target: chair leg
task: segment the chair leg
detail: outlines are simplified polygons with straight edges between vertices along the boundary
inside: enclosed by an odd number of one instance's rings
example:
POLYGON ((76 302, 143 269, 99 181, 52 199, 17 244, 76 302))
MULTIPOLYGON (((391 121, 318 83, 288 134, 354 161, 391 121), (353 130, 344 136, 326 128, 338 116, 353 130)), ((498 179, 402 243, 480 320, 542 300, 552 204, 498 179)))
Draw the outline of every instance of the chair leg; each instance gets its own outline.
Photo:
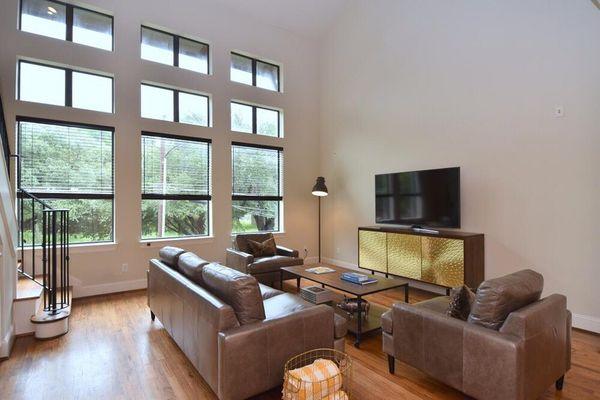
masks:
POLYGON ((300 289, 300 286, 301 278, 299 277, 296 278, 297 284, 297 289, 300 289))
POLYGON ((555 383, 556 390, 561 391, 563 389, 564 381, 564 375, 560 377, 555 383))
POLYGON ((154 321, 155 319, 155 315, 151 310, 150 312, 151 320, 154 321))
POLYGON ((394 374, 395 372, 395 359, 393 356, 389 355, 388 356, 388 366, 390 374, 394 374))

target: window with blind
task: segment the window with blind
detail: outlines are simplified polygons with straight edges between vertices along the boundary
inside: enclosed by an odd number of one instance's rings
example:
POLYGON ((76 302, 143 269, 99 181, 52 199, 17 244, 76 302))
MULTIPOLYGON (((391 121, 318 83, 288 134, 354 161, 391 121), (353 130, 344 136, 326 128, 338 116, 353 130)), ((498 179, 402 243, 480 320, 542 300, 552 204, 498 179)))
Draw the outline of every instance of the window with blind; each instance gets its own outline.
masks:
POLYGON ((113 78, 108 76, 74 70, 70 68, 61 67, 34 62, 19 60, 18 88, 18 100, 27 101, 70 107, 109 113, 113 113, 113 78))
MULTIPOLYGON (((21 187, 56 208, 70 209, 70 222, 69 231, 71 243, 84 243, 113 241, 113 207, 114 195, 113 172, 113 128, 25 118, 18 118, 18 151, 21 156, 21 170, 19 178, 21 187)), ((31 226, 22 233, 26 243, 31 243, 31 226)), ((24 224, 28 227, 27 216, 31 216, 31 210, 24 210, 24 224)))
POLYGON ((141 58, 147 60, 182 68, 205 74, 209 74, 209 45, 201 42, 166 32, 153 28, 141 26, 141 58))
POLYGON ((141 116, 145 118, 184 123, 195 125, 208 127, 210 125, 209 114, 209 96, 186 92, 178 90, 145 83, 141 83, 141 116))
POLYGON ((280 91, 280 67, 274 64, 240 54, 231 52, 230 77, 231 81, 246 84, 273 91, 280 91))
POLYGON ((110 51, 113 51, 113 17, 108 15, 63 2, 52 0, 20 0, 20 19, 19 24, 20 30, 62 40, 69 41, 110 51))
POLYGON ((281 137, 281 129, 280 112, 274 109, 237 102, 230 102, 231 112, 231 130, 234 131, 276 137, 281 137))
POLYGON ((283 148, 234 142, 232 142, 232 212, 233 216, 232 229, 233 233, 265 231, 278 231, 282 230, 281 223, 283 193, 282 189, 283 181, 283 148))
POLYGON ((209 235, 211 190, 210 180, 211 168, 210 140, 185 137, 155 133, 142 132, 142 239, 172 238, 209 235))

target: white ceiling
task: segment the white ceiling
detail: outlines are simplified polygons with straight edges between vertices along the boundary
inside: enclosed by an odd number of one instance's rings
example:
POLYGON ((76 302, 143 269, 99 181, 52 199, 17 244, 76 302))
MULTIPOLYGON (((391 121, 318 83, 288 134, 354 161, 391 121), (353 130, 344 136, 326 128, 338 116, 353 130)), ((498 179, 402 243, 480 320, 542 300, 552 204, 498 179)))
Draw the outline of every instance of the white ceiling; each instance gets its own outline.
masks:
POLYGON ((325 32, 349 1, 350 0, 219 0, 219 3, 223 4, 255 19, 264 23, 279 27, 302 35, 315 38, 320 36, 325 32))

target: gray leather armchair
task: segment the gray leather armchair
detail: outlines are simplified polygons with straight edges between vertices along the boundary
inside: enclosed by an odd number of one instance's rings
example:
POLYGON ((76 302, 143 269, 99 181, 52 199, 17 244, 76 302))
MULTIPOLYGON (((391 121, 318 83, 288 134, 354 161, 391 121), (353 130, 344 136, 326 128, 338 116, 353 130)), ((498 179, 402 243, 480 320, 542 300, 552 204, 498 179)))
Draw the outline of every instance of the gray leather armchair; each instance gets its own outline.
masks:
POLYGON ((283 280, 293 278, 288 274, 281 274, 280 267, 303 265, 303 259, 299 258, 299 254, 297 250, 289 249, 278 245, 275 256, 256 258, 252 255, 248 244, 248 240, 253 240, 258 242, 262 242, 274 236, 270 233, 258 233, 256 234, 238 234, 234 240, 235 249, 227 249, 226 260, 226 265, 237 270, 255 277, 259 282, 273 286, 274 283, 283 280))
POLYGON ((562 389, 565 373, 570 369, 571 349, 571 314, 566 307, 566 297, 556 294, 540 299, 543 281, 540 275, 529 269, 483 282, 478 289, 469 319, 465 321, 446 315, 450 297, 439 297, 412 305, 404 303, 396 303, 391 310, 382 315, 383 351, 388 354, 390 372, 394 373, 395 359, 419 369, 437 379, 472 397, 482 400, 534 400, 555 382, 557 389, 562 389))

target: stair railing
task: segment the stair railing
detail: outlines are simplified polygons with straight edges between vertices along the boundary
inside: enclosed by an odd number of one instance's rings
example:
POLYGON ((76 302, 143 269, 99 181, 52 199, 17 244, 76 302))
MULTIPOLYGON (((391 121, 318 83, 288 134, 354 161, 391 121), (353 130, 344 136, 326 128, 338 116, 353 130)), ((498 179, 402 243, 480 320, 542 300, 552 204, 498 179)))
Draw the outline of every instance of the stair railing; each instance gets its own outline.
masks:
POLYGON ((45 201, 21 187, 21 161, 19 156, 15 155, 17 162, 18 180, 17 191, 19 238, 19 245, 21 252, 21 260, 18 270, 20 274, 43 286, 44 310, 53 315, 70 305, 69 286, 70 288, 69 277, 70 246, 69 239, 69 209, 56 209, 45 201), (41 271, 36 268, 36 252, 41 250, 41 271), (27 268, 25 256, 25 250, 30 250, 31 267, 27 268), (25 214, 31 212, 28 225, 26 222, 29 216, 25 214))

